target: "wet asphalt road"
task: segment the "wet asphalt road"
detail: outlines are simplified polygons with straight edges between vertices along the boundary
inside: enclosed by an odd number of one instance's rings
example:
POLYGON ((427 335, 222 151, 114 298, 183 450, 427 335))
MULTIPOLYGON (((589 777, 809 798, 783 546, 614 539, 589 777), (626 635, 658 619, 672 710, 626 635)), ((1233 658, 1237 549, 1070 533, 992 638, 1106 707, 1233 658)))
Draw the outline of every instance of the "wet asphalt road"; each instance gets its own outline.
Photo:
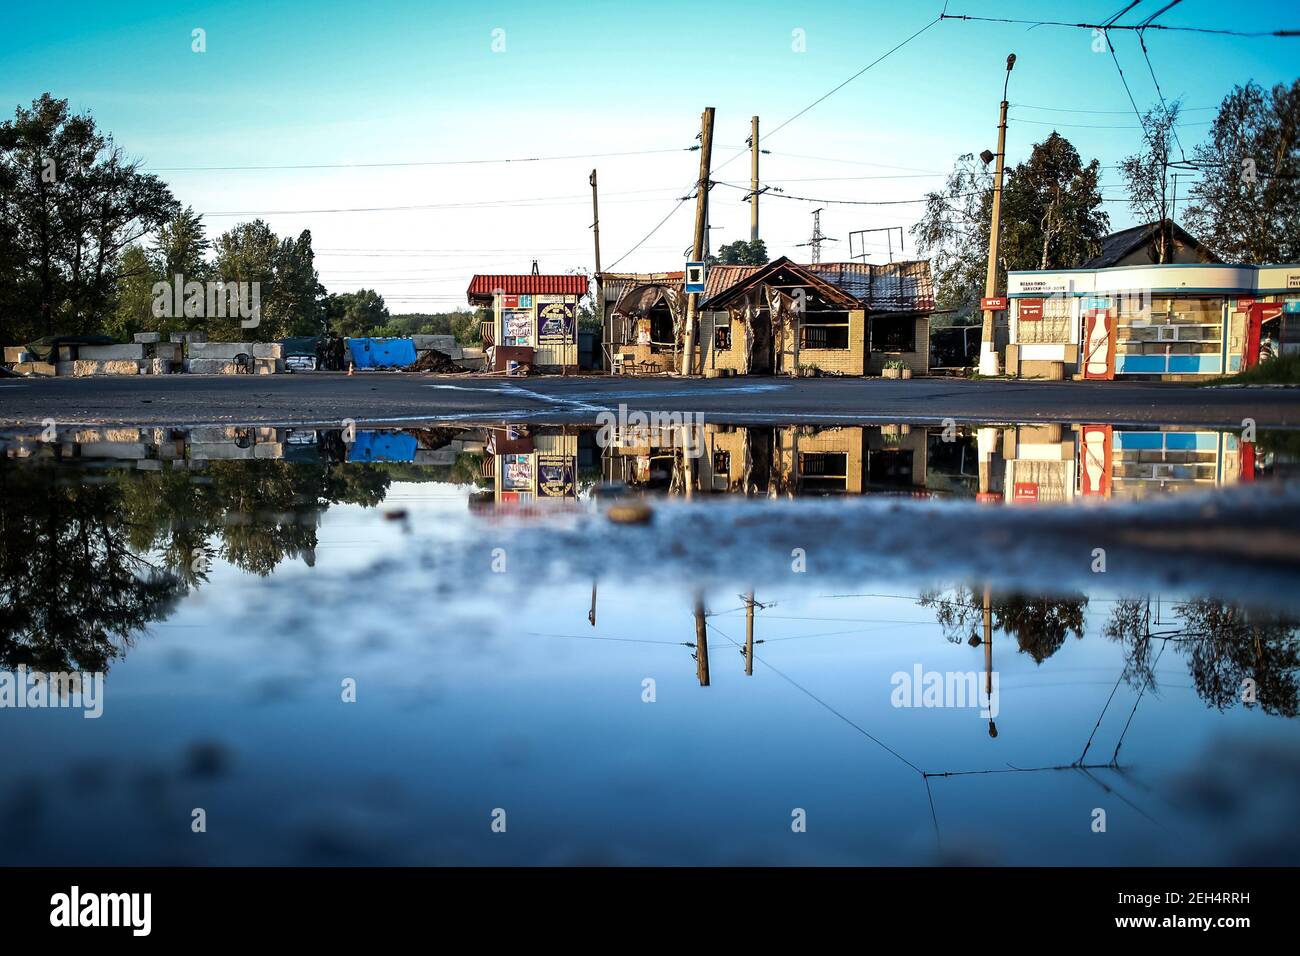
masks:
POLYGON ((624 403, 632 410, 701 413, 707 421, 759 424, 846 423, 881 421, 1036 422, 1123 424, 1154 423, 1236 428, 1248 417, 1262 427, 1300 427, 1300 389, 1200 388, 1178 384, 1124 382, 1093 383, 959 380, 942 378, 908 380, 740 378, 686 381, 674 378, 540 377, 521 379, 393 373, 300 373, 270 376, 202 376, 190 375, 40 379, 0 378, 0 425, 36 426, 48 418, 63 423, 142 425, 250 424, 398 423, 426 420, 489 422, 583 423, 624 403))

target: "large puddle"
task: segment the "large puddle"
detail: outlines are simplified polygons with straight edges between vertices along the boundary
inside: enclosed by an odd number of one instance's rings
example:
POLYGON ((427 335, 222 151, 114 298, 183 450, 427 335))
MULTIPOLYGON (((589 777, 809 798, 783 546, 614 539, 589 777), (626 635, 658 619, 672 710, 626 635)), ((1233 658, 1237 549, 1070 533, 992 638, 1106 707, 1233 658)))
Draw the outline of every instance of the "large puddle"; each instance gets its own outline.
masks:
POLYGON ((1293 864, 1300 862, 1300 729, 1296 721, 1300 667, 1300 435, 1053 425, 656 428, 622 421, 611 429, 460 424, 392 430, 48 428, 0 436, 0 808, 2 864, 878 864, 1293 864))

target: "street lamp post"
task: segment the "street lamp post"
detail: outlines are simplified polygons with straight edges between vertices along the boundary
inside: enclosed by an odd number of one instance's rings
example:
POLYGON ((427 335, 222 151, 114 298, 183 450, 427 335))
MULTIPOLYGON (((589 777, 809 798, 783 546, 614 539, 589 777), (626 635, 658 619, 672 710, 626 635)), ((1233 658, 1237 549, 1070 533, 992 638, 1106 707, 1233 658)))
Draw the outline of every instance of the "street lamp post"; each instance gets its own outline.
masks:
MULTIPOLYGON (((988 259, 984 295, 986 299, 996 296, 997 263, 999 250, 1000 218, 1005 155, 1005 142, 1008 104, 1007 99, 1007 84, 1017 56, 1013 53, 1008 56, 1004 84, 1004 94, 1001 102, 994 182, 988 259)), ((978 373, 987 376, 996 376, 999 372, 999 360, 995 345, 995 327, 994 310, 985 308, 984 313, 978 373)))

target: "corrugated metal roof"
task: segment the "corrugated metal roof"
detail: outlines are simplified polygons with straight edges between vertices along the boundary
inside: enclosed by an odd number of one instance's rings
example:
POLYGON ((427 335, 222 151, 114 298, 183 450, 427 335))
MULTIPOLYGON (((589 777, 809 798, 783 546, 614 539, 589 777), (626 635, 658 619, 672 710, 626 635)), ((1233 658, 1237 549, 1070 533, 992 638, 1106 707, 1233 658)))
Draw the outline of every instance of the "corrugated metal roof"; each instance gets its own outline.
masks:
POLYGON ((662 285, 679 290, 683 287, 684 271, 675 272, 643 273, 600 273, 600 280, 604 298, 607 304, 616 303, 626 292, 639 285, 662 285))
MULTIPOLYGON (((869 312, 930 312, 934 310, 934 291, 929 262, 925 259, 884 264, 853 262, 807 264, 793 264, 849 294, 869 312)), ((605 300, 615 302, 626 292, 638 285, 660 284, 679 289, 682 283, 682 273, 604 274, 605 300)), ((708 267, 703 302, 707 302, 759 271, 765 266, 716 264, 708 267)))
POLYGON ((584 275, 541 275, 526 274, 522 275, 475 275, 472 279, 467 292, 468 297, 490 297, 497 291, 507 294, 550 294, 583 295, 588 291, 589 278, 584 275))
POLYGON ((930 312, 934 310, 934 288, 928 259, 881 264, 851 263, 824 263, 805 267, 827 281, 838 286, 858 298, 870 312, 930 312))

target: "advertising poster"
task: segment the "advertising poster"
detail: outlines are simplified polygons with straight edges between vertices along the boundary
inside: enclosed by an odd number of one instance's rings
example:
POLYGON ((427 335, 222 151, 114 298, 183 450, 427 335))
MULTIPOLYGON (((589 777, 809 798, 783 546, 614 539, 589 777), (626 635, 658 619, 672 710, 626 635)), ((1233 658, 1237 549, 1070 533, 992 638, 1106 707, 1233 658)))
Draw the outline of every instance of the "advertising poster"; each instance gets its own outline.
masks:
POLYGON ((574 342, 574 304, 561 302, 538 304, 538 342, 574 342))
POLYGON ((503 313, 503 327, 505 331, 505 344, 512 345, 526 345, 531 342, 533 319, 531 310, 515 310, 503 313))
POLYGON ((531 490, 533 474, 531 455, 526 454, 508 454, 502 456, 502 483, 503 489, 512 490, 531 490))
POLYGON ((574 460, 571 456, 553 455, 538 456, 538 494, 543 497, 560 498, 575 497, 576 493, 574 460))

